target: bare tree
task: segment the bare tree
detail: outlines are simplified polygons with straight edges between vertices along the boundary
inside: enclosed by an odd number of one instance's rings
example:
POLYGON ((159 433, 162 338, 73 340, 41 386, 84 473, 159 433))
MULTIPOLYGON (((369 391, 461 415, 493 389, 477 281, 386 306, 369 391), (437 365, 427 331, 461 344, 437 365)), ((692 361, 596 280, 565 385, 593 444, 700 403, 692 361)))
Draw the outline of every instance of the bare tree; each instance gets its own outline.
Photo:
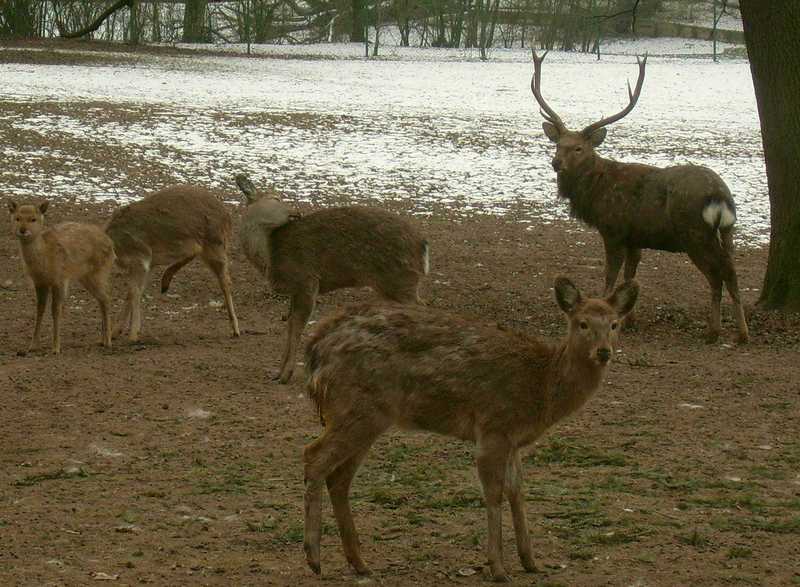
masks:
POLYGON ((769 192, 771 219, 771 234, 768 261, 760 302, 765 307, 800 311, 800 199, 800 110, 796 107, 800 92, 800 50, 798 39, 800 28, 800 3, 795 0, 778 0, 767 3, 760 0, 740 0, 740 6, 760 120, 769 192))

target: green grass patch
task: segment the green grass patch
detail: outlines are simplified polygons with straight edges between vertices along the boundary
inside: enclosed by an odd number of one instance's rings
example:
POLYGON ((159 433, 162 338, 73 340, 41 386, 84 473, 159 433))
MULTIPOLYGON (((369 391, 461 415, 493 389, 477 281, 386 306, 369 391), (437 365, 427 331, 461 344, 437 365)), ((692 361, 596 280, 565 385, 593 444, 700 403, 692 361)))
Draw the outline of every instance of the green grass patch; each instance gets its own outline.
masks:
POLYGON ((13 486, 26 487, 36 485, 45 481, 58 480, 83 479, 89 477, 89 473, 82 468, 78 468, 73 470, 67 470, 61 469, 57 471, 50 472, 26 476, 13 482, 13 486))
POLYGON ((726 555, 727 559, 736 559, 751 558, 753 554, 752 549, 746 547, 738 546, 734 546, 729 549, 726 555))
POLYGON ((678 537, 678 541, 683 544, 699 549, 703 549, 711 546, 711 541, 705 536, 695 529, 690 534, 680 535, 678 537))
POLYGON ((618 453, 606 453, 594 448, 567 441, 558 437, 553 437, 547 445, 541 446, 531 455, 525 461, 535 465, 548 464, 557 464, 582 467, 609 466, 621 467, 628 464, 625 455, 618 453))

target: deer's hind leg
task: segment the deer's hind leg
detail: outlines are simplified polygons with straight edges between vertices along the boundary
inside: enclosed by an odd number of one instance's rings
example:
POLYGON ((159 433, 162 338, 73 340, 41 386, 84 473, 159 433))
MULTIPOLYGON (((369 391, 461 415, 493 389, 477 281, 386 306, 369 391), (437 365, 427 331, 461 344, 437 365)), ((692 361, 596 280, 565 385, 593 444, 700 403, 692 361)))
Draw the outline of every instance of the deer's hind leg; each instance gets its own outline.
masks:
MULTIPOLYGON (((706 342, 713 343, 717 341, 721 332, 721 316, 720 311, 723 281, 721 269, 714 256, 713 250, 708 249, 703 250, 694 250, 688 251, 690 258, 706 278, 709 284, 711 296, 711 306, 706 334, 706 342)), ((718 245, 716 238, 713 243, 709 244, 709 248, 714 244, 718 245)))
POLYGON ((68 282, 64 281, 62 283, 52 286, 51 290, 52 294, 51 309, 53 324, 53 352, 60 355, 61 349, 60 322, 63 312, 64 301, 68 294, 68 282))
POLYGON ((50 287, 35 285, 36 305, 36 309, 34 329, 30 345, 28 351, 33 351, 39 349, 40 332, 42 319, 45 311, 48 298, 50 294, 50 287))
POLYGON ((358 538, 349 504, 349 491, 353 477, 373 442, 389 426, 372 418, 343 418, 347 425, 332 425, 324 431, 323 435, 304 449, 305 513, 304 547, 307 563, 315 573, 320 574, 321 502, 323 484, 327 484, 345 555, 355 572, 359 574, 368 574, 369 570, 361 558, 358 538))
POLYGON ((112 266, 102 268, 94 274, 88 275, 81 280, 81 282, 87 290, 98 302, 101 314, 101 341, 104 347, 110 348, 112 343, 112 331, 110 313, 110 306, 111 298, 109 290, 109 279, 111 267, 112 266))
POLYGON ((224 297, 227 312, 232 331, 234 337, 240 336, 240 332, 237 317, 235 312, 231 289, 232 284, 229 269, 228 259, 226 250, 222 245, 206 247, 201 254, 204 261, 216 276, 224 297))
POLYGON ((192 261, 196 255, 192 255, 167 267, 162 275, 161 284, 161 293, 164 294, 168 292, 171 281, 179 270, 192 261))
POLYGON ((741 344, 749 342, 749 332, 738 286, 738 279, 733 260, 733 251, 732 230, 721 231, 722 244, 723 250, 721 254, 722 274, 723 280, 731 298, 733 305, 733 310, 738 332, 737 341, 741 344))

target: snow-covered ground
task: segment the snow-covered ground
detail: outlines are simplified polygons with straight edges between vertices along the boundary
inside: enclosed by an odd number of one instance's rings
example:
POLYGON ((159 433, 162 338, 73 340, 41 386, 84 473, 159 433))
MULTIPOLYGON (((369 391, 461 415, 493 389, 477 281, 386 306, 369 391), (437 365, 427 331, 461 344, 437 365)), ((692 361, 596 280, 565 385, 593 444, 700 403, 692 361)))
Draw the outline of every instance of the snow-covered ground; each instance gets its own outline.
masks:
MULTIPOLYGON (((384 47, 381 60, 363 60, 363 46, 329 45, 256 47, 255 52, 283 58, 249 58, 245 56, 142 56, 136 63, 107 66, 0 64, 0 101, 31 102, 111 103, 120 107, 148 111, 146 117, 79 119, 56 112, 27 117, 0 110, 0 117, 14 116, 13 128, 45 134, 63 133, 73 139, 125 146, 146 154, 154 164, 169 166, 174 181, 195 181, 232 191, 232 174, 248 170, 256 181, 273 184, 291 199, 307 200, 328 192, 362 198, 413 199, 420 214, 434 204, 453 204, 500 215, 511 207, 531 206, 531 218, 543 221, 566 216, 566 206, 555 197, 555 178, 549 163, 554 149, 541 132, 541 118, 529 87, 532 68, 528 50, 493 50, 489 62, 481 62, 473 51, 384 47)), ((545 96, 570 127, 577 129, 626 105, 625 78, 636 79, 637 69, 632 53, 650 52, 642 97, 632 114, 610 128, 607 142, 598 149, 611 158, 661 165, 690 162, 708 165, 722 175, 737 199, 741 236, 758 242, 767 236, 769 212, 760 132, 749 67, 745 60, 727 59, 717 64, 708 59, 709 43, 660 39, 606 45, 601 61, 590 55, 552 52, 545 60, 542 85, 545 96)), ((133 185, 112 173, 99 177, 68 152, 59 153, 67 162, 58 178, 33 173, 29 179, 50 196, 134 197, 159 185, 133 185)), ((9 174, 0 168, 0 194, 26 194, 33 186, 9 181, 9 174)), ((32 158, 53 154, 32 151, 5 155, 32 158)))

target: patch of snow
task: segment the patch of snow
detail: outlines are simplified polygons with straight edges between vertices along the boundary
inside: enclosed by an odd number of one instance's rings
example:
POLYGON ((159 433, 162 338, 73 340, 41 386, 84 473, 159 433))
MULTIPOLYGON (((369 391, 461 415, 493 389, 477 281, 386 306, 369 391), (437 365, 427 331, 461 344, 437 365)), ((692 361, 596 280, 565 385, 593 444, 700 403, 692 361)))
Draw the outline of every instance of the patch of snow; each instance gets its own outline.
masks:
MULTIPOLYGON (((14 130, 122 148, 142 158, 143 164, 164 166, 174 182, 196 182, 234 192, 233 174, 247 170, 257 184, 273 185, 292 201, 311 201, 342 196, 356 201, 369 198, 414 201, 414 213, 429 214, 434 206, 458 207, 468 212, 502 215, 524 206, 539 223, 567 218, 567 206, 557 199, 555 176, 550 166, 554 148, 541 132, 541 118, 530 90, 531 63, 528 49, 492 49, 488 63, 469 50, 385 47, 381 59, 363 59, 363 46, 352 44, 253 46, 261 57, 137 55, 138 63, 107 66, 0 64, 0 101, 24 103, 83 103, 87 110, 81 117, 45 109, 30 117, 0 111, 14 130), (92 115, 103 101, 133 112, 131 118, 92 115)), ((722 176, 736 197, 739 236, 750 241, 763 242, 768 237, 769 207, 759 124, 749 67, 741 58, 712 63, 708 41, 647 39, 607 44, 602 61, 585 54, 550 52, 543 67, 542 93, 570 127, 579 128, 626 105, 625 79, 636 77, 636 64, 630 55, 650 52, 645 87, 638 106, 626 119, 610 127, 608 140, 599 149, 602 156, 663 166, 689 162, 710 166, 722 176), (679 52, 705 58, 674 57, 679 52)), ((36 194, 53 198, 73 196, 124 202, 163 185, 141 185, 68 149, 40 148, 8 150, 8 168, 23 160, 31 170, 22 186, 0 169, 0 191, 12 195, 36 194), (56 157, 61 164, 56 175, 36 161, 56 157)), ((244 45, 230 45, 226 50, 242 53, 244 45)))

